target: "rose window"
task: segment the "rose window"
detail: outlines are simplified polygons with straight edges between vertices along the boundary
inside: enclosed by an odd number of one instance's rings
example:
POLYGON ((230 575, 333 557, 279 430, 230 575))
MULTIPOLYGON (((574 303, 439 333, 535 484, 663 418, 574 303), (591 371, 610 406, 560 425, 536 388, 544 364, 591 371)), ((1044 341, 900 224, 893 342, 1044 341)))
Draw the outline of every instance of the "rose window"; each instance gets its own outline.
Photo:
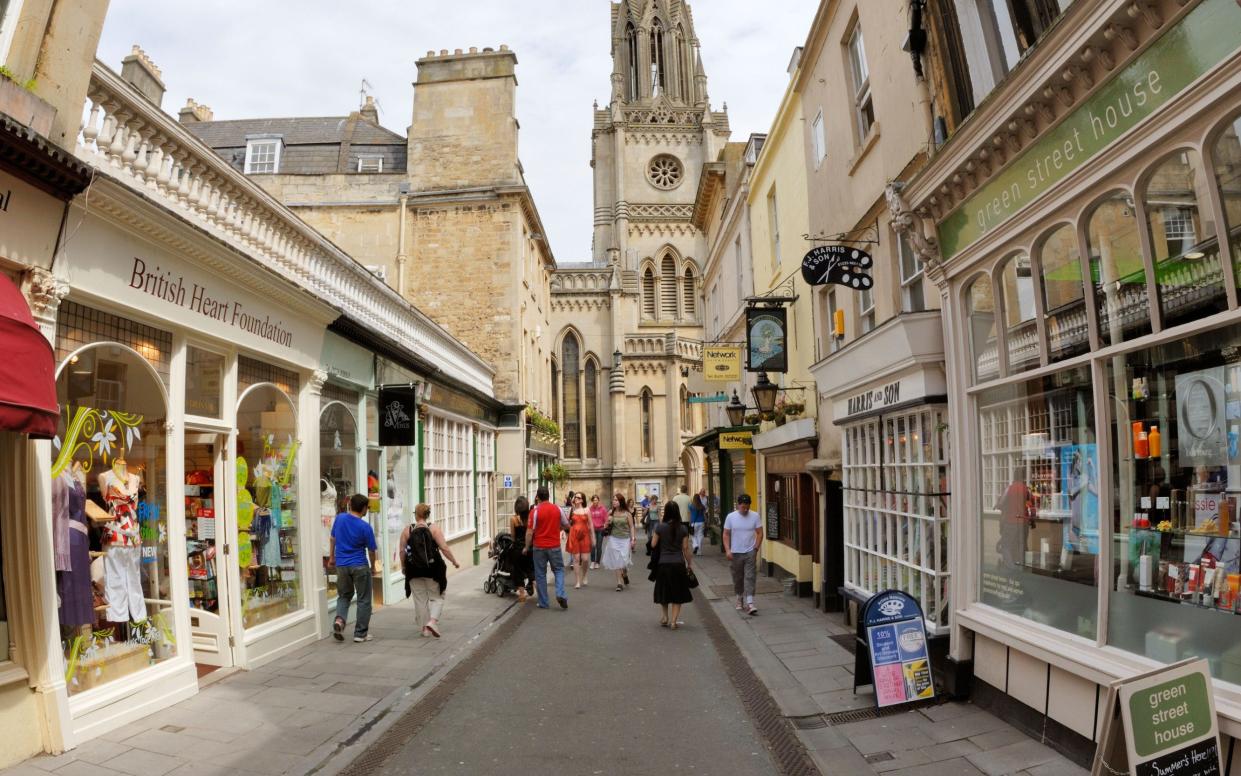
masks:
POLYGON ((660 155, 653 158, 648 165, 648 178, 653 185, 662 189, 672 189, 679 185, 683 177, 683 169, 679 160, 670 155, 660 155))

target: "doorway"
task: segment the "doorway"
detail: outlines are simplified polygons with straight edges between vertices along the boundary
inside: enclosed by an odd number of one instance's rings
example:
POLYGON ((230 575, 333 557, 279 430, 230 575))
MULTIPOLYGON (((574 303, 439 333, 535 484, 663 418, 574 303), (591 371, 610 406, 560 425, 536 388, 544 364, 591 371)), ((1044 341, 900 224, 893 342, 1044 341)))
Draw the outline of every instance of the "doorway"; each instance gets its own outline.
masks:
POLYGON ((230 588, 230 548, 227 537, 232 533, 232 517, 226 507, 228 488, 224 477, 226 438, 223 434, 187 432, 185 442, 185 517, 190 621, 195 663, 201 666, 228 667, 235 663, 230 588))

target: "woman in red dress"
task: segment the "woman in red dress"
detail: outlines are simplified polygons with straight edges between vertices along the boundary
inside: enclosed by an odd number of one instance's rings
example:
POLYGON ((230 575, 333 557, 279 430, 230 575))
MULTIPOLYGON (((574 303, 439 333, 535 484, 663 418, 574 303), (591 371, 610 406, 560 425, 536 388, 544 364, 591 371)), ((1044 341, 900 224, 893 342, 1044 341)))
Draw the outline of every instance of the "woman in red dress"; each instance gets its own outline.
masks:
POLYGON ((575 590, 587 584, 590 556, 593 547, 594 537, 590 513, 585 507, 584 498, 580 493, 573 496, 570 518, 571 524, 565 549, 571 555, 576 581, 575 590))

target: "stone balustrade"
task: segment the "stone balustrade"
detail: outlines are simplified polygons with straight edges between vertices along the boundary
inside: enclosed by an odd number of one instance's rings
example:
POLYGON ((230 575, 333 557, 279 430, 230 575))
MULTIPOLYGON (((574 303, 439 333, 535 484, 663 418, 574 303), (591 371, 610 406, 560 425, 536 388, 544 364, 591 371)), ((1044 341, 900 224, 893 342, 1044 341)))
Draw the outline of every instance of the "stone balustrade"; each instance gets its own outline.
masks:
POLYGON ((220 241, 291 282, 307 290, 354 321, 381 334, 439 368, 445 375, 492 396, 494 369, 348 255, 335 246, 202 143, 103 64, 94 63, 77 150, 78 156, 103 174, 143 194, 220 241))

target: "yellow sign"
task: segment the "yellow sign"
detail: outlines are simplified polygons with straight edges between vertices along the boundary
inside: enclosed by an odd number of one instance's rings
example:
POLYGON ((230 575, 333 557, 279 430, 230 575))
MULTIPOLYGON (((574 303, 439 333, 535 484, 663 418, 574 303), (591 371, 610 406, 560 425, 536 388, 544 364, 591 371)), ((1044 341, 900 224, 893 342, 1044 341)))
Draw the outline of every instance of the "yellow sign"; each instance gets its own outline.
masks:
POLYGON ((739 346, 703 346, 703 370, 705 380, 717 382, 739 382, 741 378, 741 361, 742 351, 739 346))
POLYGON ((740 432, 721 432, 719 435, 719 447, 722 449, 750 449, 752 446, 752 432, 748 431, 742 431, 740 432))

